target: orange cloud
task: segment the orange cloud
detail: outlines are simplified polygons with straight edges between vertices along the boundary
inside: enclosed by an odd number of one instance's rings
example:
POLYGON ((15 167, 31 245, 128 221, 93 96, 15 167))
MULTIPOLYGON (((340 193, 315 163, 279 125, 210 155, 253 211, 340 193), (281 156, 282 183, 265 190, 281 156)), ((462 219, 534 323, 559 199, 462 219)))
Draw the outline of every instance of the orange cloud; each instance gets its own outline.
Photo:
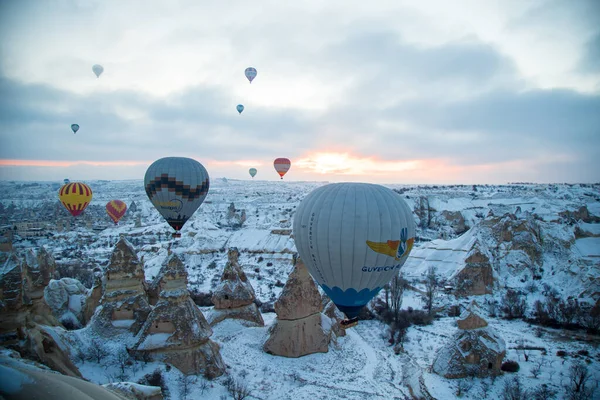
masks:
POLYGON ((348 153, 324 152, 317 152, 292 162, 293 165, 310 172, 323 175, 328 174, 353 175, 381 175, 390 174, 396 172, 403 172, 422 168, 424 160, 408 160, 390 161, 378 160, 373 157, 365 157, 355 156, 348 153))

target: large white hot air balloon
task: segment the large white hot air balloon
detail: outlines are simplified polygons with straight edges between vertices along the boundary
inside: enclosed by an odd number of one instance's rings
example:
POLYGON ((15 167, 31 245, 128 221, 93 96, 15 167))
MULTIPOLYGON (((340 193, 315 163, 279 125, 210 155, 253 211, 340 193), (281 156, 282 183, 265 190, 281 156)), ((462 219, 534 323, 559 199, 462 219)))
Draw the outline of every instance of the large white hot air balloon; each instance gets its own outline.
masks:
POLYGON ((297 209, 293 223, 293 233, 297 250, 310 273, 340 310, 350 318, 356 318, 361 308, 365 305, 397 274, 407 258, 413 245, 415 234, 415 224, 411 209, 399 195, 391 190, 380 185, 361 183, 334 183, 317 188, 304 198, 297 209))
POLYGON ((174 236, 180 236, 179 232, 183 226, 203 202, 207 195, 209 188, 209 176, 203 165, 193 159, 181 157, 166 157, 158 160, 151 164, 146 172, 144 180, 145 190, 151 202, 169 224, 175 231, 174 236))

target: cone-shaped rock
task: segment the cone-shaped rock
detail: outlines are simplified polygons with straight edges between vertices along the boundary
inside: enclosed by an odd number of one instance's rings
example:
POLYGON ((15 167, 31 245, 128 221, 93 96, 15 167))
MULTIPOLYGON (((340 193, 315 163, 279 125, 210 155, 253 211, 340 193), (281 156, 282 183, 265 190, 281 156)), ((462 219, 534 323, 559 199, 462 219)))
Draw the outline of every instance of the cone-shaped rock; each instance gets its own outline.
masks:
POLYGON ((119 330, 127 329, 134 334, 138 332, 151 310, 144 287, 144 275, 143 264, 139 259, 132 245, 125 238, 121 238, 115 246, 107 272, 105 290, 99 309, 92 318, 92 326, 100 335, 109 336, 115 334, 119 330))
POLYGON ((201 312, 190 297, 187 288, 187 275, 184 265, 176 255, 171 255, 161 270, 164 284, 160 293, 158 302, 141 328, 139 337, 135 345, 131 349, 134 354, 147 354, 153 359, 163 361, 172 365, 185 374, 202 374, 211 378, 219 376, 224 372, 225 367, 219 352, 219 346, 208 338, 212 335, 212 330, 201 312))
POLYGON ((264 351, 271 354, 289 357, 299 357, 318 352, 327 352, 330 339, 332 322, 330 318, 320 312, 324 308, 317 287, 300 259, 296 258, 294 267, 275 305, 277 316, 275 323, 270 330, 270 335, 263 347, 264 351))
POLYGON ((25 265, 30 295, 31 299, 41 299, 44 293, 44 289, 55 276, 56 267, 56 263, 53 256, 43 247, 37 252, 37 256, 31 249, 26 252, 24 256, 25 265))
POLYGON ((212 326, 226 318, 242 319, 263 326, 264 322, 258 308, 255 303, 255 294, 252 286, 239 264, 238 260, 239 254, 237 248, 230 248, 228 255, 228 262, 225 267, 221 278, 221 282, 215 290, 212 299, 214 306, 214 310, 209 316, 209 320, 212 326))
POLYGON ((279 297, 274 306, 278 319, 293 320, 309 316, 313 314, 321 312, 323 308, 321 296, 315 283, 302 261, 298 258, 294 268, 288 277, 287 281, 279 297))
POLYGON ((448 342, 439 351, 433 365, 434 372, 447 378, 463 378, 469 376, 477 376, 482 377, 499 375, 501 372, 500 368, 506 352, 505 342, 492 330, 481 316, 478 309, 477 303, 473 302, 469 308, 458 319, 459 329, 448 342))

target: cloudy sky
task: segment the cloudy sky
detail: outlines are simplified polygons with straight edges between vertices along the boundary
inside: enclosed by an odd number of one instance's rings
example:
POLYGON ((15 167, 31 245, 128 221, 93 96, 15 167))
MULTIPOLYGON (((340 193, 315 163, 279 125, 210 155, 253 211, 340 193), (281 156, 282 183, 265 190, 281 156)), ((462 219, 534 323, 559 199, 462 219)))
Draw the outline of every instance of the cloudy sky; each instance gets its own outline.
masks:
POLYGON ((279 156, 291 159, 292 167, 284 179, 402 183, 600 182, 600 1, 595 0, 333 1, 309 0, 298 1, 116 0, 0 0, 0 180, 45 180, 142 179, 149 164, 165 156, 188 156, 201 162, 213 177, 247 179, 250 166, 258 169, 257 179, 278 180, 272 161, 279 156), (248 65, 258 69, 258 77, 250 85, 243 73, 248 65), (91 70, 93 64, 102 64, 105 70, 98 80, 91 70), (82 128, 74 135, 69 127, 74 122, 82 128), (240 116, 235 108, 239 102, 246 107, 240 116))

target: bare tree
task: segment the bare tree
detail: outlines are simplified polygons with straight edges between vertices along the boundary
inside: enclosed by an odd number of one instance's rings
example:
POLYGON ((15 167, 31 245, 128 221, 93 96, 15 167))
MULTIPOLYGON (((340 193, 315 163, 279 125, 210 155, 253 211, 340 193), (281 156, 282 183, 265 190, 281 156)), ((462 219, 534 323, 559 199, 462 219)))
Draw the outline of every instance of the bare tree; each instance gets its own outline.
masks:
POLYGON ((542 368, 545 364, 546 362, 545 358, 542 355, 541 357, 537 359, 534 361, 534 365, 531 370, 531 373, 534 378, 538 378, 538 377, 541 373, 542 368))
POLYGON ((502 395, 503 400, 525 400, 530 398, 526 390, 522 385, 518 375, 513 378, 505 381, 504 388, 502 395))
POLYGON ((109 354, 104 347, 101 341, 94 339, 92 342, 91 347, 90 345, 89 350, 92 356, 96 361, 98 363, 99 363, 109 354))
POLYGON ((521 294, 515 290, 509 289, 506 294, 502 301, 502 309, 507 319, 521 318, 524 316, 526 309, 526 303, 521 294))
POLYGON ((398 318, 401 310, 403 298, 403 294, 407 283, 403 276, 401 272, 393 277, 389 285, 390 289, 390 302, 389 306, 392 312, 393 318, 395 322, 398 322, 398 318))
POLYGON ((587 366, 580 361, 574 361, 569 369, 569 384, 566 388, 567 399, 582 400, 592 399, 593 393, 595 388, 587 386, 589 379, 591 376, 587 366))
POLYGON ((125 375, 125 370, 130 363, 131 365, 131 357, 124 346, 118 350, 115 360, 117 365, 119 366, 122 375, 125 375))
MULTIPOLYGON (((196 382, 196 377, 194 376, 181 375, 179 379, 180 389, 181 398, 185 400, 189 394, 190 393, 191 385, 194 385, 196 382)), ((203 393, 205 389, 202 389, 203 393)))
POLYGON ((441 284, 440 278, 437 274, 437 269, 433 265, 429 266, 425 275, 425 292, 424 297, 426 304, 426 309, 431 316, 432 311, 433 303, 438 292, 441 284))
POLYGON ((546 384, 542 384, 532 391, 532 398, 535 400, 550 400, 554 399, 557 394, 556 390, 552 389, 546 384))
POLYGON ((236 380, 230 376, 225 382, 227 389, 233 398, 235 400, 242 400, 250 396, 251 390, 247 386, 246 382, 236 380))

